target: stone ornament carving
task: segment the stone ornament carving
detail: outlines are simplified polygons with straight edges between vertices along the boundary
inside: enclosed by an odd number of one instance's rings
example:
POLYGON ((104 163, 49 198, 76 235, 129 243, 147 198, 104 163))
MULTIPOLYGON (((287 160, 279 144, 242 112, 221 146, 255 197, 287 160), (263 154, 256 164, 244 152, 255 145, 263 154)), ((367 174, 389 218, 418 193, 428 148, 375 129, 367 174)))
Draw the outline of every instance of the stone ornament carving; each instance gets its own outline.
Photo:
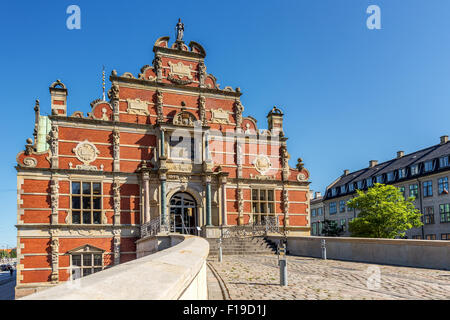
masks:
POLYGON ((157 122, 161 123, 164 122, 163 109, 163 93, 159 90, 157 90, 156 93, 156 104, 157 118, 157 122))
POLYGON ((185 65, 181 62, 175 63, 173 63, 169 61, 168 63, 170 68, 170 71, 169 76, 178 76, 181 80, 181 78, 186 77, 190 80, 194 79, 191 73, 192 71, 192 66, 190 65, 185 65))
POLYGON ((198 67, 199 83, 200 87, 205 87, 205 82, 207 75, 206 71, 206 67, 204 63, 202 62, 201 61, 198 65, 198 67))
POLYGON ((160 56, 156 56, 154 60, 153 61, 153 67, 157 76, 157 81, 160 81, 162 78, 162 72, 163 68, 162 64, 162 60, 160 56))
POLYGON ((111 100, 118 100, 119 98, 119 86, 117 84, 113 83, 109 91, 108 92, 108 98, 111 100))
POLYGON ((54 224, 58 224, 58 217, 59 197, 59 183, 57 179, 52 179, 50 183, 51 197, 51 208, 52 212, 51 217, 51 223, 54 224))
POLYGON ((114 236, 113 244, 114 248, 114 264, 116 265, 120 264, 120 248, 121 242, 120 231, 117 235, 115 232, 118 230, 114 230, 114 236))
POLYGON ((127 99, 128 108, 127 111, 130 114, 142 115, 149 116, 148 105, 149 102, 137 98, 135 99, 127 99))
POLYGON ((120 200, 121 202, 120 193, 120 184, 118 181, 114 181, 112 187, 113 191, 114 207, 114 224, 116 225, 120 224, 120 205, 121 207, 120 200))
POLYGON ((240 188, 237 189, 238 197, 238 210, 239 222, 243 216, 244 206, 244 201, 243 190, 240 188))
POLYGON ((274 175, 270 176, 266 175, 256 175, 250 174, 250 178, 252 179, 261 180, 276 180, 276 176, 274 175))
POLYGON ((299 171, 303 170, 304 166, 304 164, 302 160, 302 158, 298 158, 297 161, 298 162, 296 166, 297 170, 299 171))
POLYGON ((282 171, 283 179, 286 180, 288 179, 290 172, 290 170, 288 162, 290 158, 290 156, 288 152, 287 153, 287 148, 286 146, 282 146, 280 149, 282 166, 282 171))
POLYGON ((272 165, 269 158, 265 155, 258 155, 253 162, 253 164, 256 170, 260 173, 264 175, 265 173, 269 171, 272 165))
POLYGON ((169 163, 168 161, 167 166, 168 171, 181 172, 191 172, 192 170, 192 164, 176 163, 169 163))
POLYGON ((51 282, 56 284, 59 280, 59 273, 58 269, 59 261, 59 239, 55 237, 56 238, 52 237, 51 240, 51 259, 52 263, 51 282))
POLYGON ((76 156, 79 161, 83 162, 84 165, 88 165, 92 162, 96 160, 98 154, 100 154, 100 153, 93 143, 92 143, 87 140, 84 141, 79 143, 73 150, 76 156))
POLYGON ((297 176, 297 181, 302 182, 306 181, 307 179, 305 174, 303 173, 299 173, 297 176))
POLYGON ((283 194, 283 213, 286 214, 289 212, 289 194, 287 189, 283 189, 282 196, 283 194))
MULTIPOLYGON (((108 98, 110 99, 113 109, 114 117, 114 121, 119 121, 119 86, 115 83, 113 83, 110 90, 108 92, 108 98)), ((113 69, 112 75, 115 76, 118 74, 113 69)))
POLYGON ((120 155, 120 132, 118 129, 114 129, 113 132, 112 139, 113 137, 113 147, 114 167, 114 171, 120 171, 120 166, 119 168, 120 162, 119 163, 120 155))
POLYGON ((181 111, 174 116, 173 120, 173 124, 175 125, 188 126, 192 126, 192 127, 196 124, 197 120, 194 115, 189 112, 185 111, 181 111))
POLYGON ((235 109, 235 113, 236 123, 237 128, 240 128, 242 124, 242 116, 244 109, 243 105, 242 104, 238 99, 234 104, 235 109))
POLYGON ((205 105, 206 103, 206 99, 204 96, 200 96, 199 99, 199 110, 200 120, 203 126, 206 126, 207 124, 206 113, 206 109, 205 105))
POLYGON ((51 129, 48 135, 47 136, 47 142, 49 143, 50 147, 50 154, 51 152, 50 158, 51 168, 54 169, 58 168, 58 139, 59 131, 58 126, 54 125, 52 125, 51 129))
POLYGON ((25 159, 24 157, 23 163, 25 167, 30 167, 32 168, 37 166, 37 160, 35 158, 27 157, 25 159))
POLYGON ((217 108, 219 109, 213 109, 211 110, 212 116, 211 121, 215 123, 224 124, 230 124, 228 112, 223 110, 222 108, 217 108))

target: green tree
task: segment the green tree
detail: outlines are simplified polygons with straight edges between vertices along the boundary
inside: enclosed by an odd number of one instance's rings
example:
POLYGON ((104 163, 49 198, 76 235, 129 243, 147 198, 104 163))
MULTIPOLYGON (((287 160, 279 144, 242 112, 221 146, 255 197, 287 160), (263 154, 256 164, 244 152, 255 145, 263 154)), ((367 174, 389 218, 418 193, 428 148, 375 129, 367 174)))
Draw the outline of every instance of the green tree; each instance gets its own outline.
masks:
POLYGON ((358 196, 348 201, 349 208, 360 210, 359 216, 349 223, 349 230, 353 237, 383 238, 405 237, 405 231, 414 227, 419 227, 422 225, 421 218, 421 213, 415 208, 413 202, 415 197, 411 197, 405 200, 403 195, 395 186, 376 183, 365 194, 362 190, 357 190, 358 196))
POLYGON ((10 254, 10 258, 16 258, 17 256, 16 248, 15 248, 11 250, 10 254))
POLYGON ((324 236, 332 237, 336 237, 340 236, 343 232, 343 228, 339 226, 338 225, 336 221, 328 220, 325 219, 324 222, 323 226, 323 230, 322 232, 324 236))

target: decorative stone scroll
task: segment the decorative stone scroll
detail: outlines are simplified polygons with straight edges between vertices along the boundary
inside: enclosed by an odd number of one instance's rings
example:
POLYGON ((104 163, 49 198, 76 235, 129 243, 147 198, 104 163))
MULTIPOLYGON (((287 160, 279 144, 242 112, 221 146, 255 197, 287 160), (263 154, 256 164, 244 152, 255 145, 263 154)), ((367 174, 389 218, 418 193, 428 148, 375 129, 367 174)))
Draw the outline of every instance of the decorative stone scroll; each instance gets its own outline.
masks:
POLYGON ((223 110, 222 108, 217 108, 219 109, 213 109, 211 110, 212 116, 211 121, 215 123, 224 124, 230 124, 228 112, 223 110))
POLYGON ((23 163, 25 167, 29 167, 32 168, 37 166, 37 160, 35 158, 27 157, 25 159, 24 157, 23 163))
POLYGON ((130 114, 142 115, 149 116, 148 105, 149 102, 137 98, 135 99, 127 99, 128 107, 127 112, 130 114))
POLYGON ((192 73, 192 66, 190 65, 185 65, 181 62, 175 63, 173 63, 169 61, 168 63, 170 67, 170 71, 169 75, 172 76, 177 76, 181 78, 186 77, 190 80, 194 79, 193 78, 191 71, 192 73))
POLYGON ((192 164, 178 163, 169 163, 168 161, 167 166, 168 171, 179 172, 191 172, 192 170, 192 164))

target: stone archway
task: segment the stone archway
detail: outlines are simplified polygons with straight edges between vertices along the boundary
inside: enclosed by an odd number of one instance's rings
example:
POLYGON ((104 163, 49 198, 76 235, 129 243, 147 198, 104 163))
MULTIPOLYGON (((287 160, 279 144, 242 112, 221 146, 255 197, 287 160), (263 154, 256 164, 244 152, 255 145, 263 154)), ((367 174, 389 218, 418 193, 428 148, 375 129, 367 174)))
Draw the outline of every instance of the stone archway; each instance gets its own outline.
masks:
POLYGON ((198 233, 197 227, 200 225, 199 220, 198 209, 197 202, 193 196, 187 192, 177 192, 170 197, 169 204, 169 221, 170 231, 185 234, 192 234, 197 235, 198 233))

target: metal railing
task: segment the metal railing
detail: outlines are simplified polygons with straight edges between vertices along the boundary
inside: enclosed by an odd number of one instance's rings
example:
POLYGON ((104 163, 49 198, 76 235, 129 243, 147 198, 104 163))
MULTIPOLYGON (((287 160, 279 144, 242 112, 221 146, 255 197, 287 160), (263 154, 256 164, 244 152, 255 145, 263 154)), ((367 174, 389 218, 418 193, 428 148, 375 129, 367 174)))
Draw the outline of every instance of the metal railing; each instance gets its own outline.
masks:
POLYGON ((221 227, 222 238, 231 238, 235 237, 240 238, 250 237, 265 236, 269 233, 280 233, 280 227, 278 218, 274 216, 268 217, 263 221, 258 223, 252 223, 243 225, 229 226, 225 226, 221 227))
POLYGON ((141 225, 141 230, 140 228, 141 234, 141 238, 148 236, 156 236, 161 230, 161 224, 160 217, 158 216, 145 223, 141 225))

